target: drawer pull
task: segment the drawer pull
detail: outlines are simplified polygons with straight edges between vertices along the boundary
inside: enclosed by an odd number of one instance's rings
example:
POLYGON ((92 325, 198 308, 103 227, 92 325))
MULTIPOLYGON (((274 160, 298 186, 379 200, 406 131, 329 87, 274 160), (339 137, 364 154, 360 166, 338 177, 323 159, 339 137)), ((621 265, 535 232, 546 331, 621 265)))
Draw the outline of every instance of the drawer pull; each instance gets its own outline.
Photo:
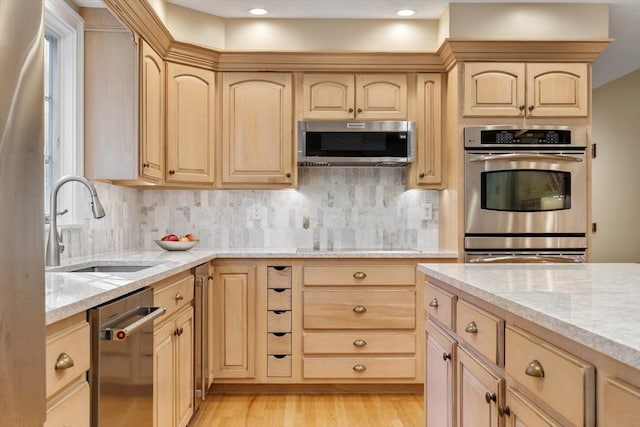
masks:
POLYGON ((364 272, 355 272, 353 275, 354 278, 357 279, 363 279, 367 277, 366 273, 364 272))
POLYGON ((367 311, 366 307, 361 305, 356 305, 358 306, 353 307, 353 311, 356 313, 365 313, 367 311))
POLYGON ((353 342, 353 344, 354 346, 359 347, 363 347, 367 345, 367 342, 365 340, 361 339, 358 339, 353 342))
POLYGON ((366 366, 361 364, 355 364, 352 369, 356 372, 362 372, 366 371, 366 366))
POLYGON ((478 331, 477 325, 476 325, 475 321, 471 321, 465 328, 465 332, 473 334, 476 334, 478 331))
POLYGON ((433 298, 429 304, 430 307, 437 308, 439 306, 437 298, 433 298))
POLYGON ((508 406, 504 407, 503 406, 499 406, 498 409, 499 415, 502 416, 509 416, 511 415, 511 411, 509 407, 508 406))
POLYGON ((497 395, 494 393, 486 392, 485 395, 485 399, 487 404, 490 404, 492 401, 495 402, 497 401, 497 395))
POLYGON ((179 293, 176 293, 175 298, 176 301, 179 301, 184 299, 184 297, 181 293, 177 292, 179 293))
POLYGON ((174 332, 174 336, 175 335, 179 336, 182 335, 184 331, 182 327, 178 327, 174 332))
POLYGON ((538 360, 532 360, 534 361, 530 362, 525 371, 526 375, 533 377, 542 378, 544 378, 544 370, 542 366, 538 360))
POLYGON ((72 358, 67 354, 63 352, 58 357, 55 364, 55 370, 62 370, 72 368, 75 364, 72 358))
POLYGON ((444 352, 442 356, 444 361, 451 360, 452 356, 451 353, 444 352))

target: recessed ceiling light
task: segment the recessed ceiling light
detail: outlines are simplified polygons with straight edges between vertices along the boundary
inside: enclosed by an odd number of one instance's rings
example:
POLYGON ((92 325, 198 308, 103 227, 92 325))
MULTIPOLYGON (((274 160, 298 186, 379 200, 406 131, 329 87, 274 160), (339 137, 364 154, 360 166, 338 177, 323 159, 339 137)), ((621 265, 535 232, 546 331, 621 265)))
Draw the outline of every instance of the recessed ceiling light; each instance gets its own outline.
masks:
POLYGON ((399 16, 406 17, 415 15, 416 11, 412 9, 403 9, 396 11, 396 13, 399 16))
POLYGON ((265 9, 261 8, 254 8, 249 10, 249 13, 255 16, 260 16, 265 15, 269 12, 265 9))

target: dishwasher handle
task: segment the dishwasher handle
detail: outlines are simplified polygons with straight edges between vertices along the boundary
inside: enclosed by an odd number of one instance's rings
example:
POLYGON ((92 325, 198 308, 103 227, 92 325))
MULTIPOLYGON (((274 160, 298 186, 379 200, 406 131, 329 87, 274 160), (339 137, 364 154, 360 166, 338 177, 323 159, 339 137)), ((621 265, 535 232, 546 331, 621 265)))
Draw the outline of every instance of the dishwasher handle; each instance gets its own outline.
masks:
POLYGON ((127 337, 134 333, 148 323, 151 322, 166 312, 166 307, 139 307, 131 313, 127 313, 132 316, 145 314, 143 317, 124 327, 116 328, 107 327, 102 330, 100 336, 101 340, 116 341, 123 341, 127 339, 127 337))

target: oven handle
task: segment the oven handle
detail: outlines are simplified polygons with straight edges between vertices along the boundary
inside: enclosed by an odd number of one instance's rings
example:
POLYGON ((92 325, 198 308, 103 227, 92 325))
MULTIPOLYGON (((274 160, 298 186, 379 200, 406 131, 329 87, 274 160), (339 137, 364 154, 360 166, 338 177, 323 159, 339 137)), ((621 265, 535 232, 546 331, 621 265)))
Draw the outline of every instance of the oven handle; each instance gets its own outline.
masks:
POLYGON ((581 263, 580 259, 558 256, 519 256, 501 256, 478 258, 469 260, 470 263, 477 263, 481 264, 488 263, 503 263, 507 262, 516 263, 581 263))
POLYGON ((496 160, 551 160, 575 162, 583 162, 582 158, 561 154, 530 153, 509 153, 507 154, 493 154, 483 155, 470 159, 471 162, 480 162, 496 160))

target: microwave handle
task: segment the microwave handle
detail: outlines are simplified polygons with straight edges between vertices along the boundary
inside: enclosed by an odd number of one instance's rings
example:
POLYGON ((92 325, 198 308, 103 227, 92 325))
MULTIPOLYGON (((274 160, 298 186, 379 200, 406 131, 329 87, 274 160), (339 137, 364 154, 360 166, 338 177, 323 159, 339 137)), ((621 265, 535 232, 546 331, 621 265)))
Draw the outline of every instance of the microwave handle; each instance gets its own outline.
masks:
POLYGON ((506 154, 495 154, 481 155, 469 160, 472 162, 480 162, 498 160, 550 160, 576 162, 583 162, 582 158, 568 155, 560 154, 530 153, 510 153, 506 154))

